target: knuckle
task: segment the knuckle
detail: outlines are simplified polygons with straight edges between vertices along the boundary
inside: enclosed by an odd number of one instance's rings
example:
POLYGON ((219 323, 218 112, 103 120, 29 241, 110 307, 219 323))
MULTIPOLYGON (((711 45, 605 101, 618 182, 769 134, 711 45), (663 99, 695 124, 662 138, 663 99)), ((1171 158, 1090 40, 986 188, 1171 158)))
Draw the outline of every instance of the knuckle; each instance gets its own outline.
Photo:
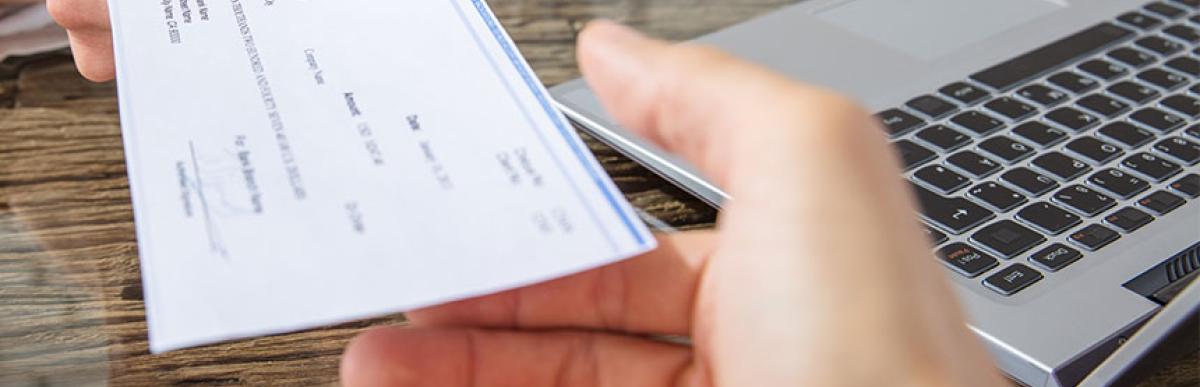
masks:
POLYGON ((47 9, 52 18, 60 25, 69 30, 74 30, 92 28, 101 28, 106 27, 108 22, 105 16, 106 7, 101 0, 47 0, 47 9))

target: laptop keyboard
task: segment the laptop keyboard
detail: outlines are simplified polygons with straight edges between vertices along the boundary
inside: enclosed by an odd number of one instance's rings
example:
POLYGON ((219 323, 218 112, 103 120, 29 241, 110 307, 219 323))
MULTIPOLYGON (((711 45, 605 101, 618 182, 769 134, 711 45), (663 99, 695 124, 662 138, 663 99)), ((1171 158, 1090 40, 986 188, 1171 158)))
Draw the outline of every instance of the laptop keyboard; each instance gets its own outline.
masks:
POLYGON ((1003 296, 1011 296, 1038 283, 1052 280, 1057 272, 1164 216, 1200 195, 1200 27, 1200 0, 1157 1, 970 76, 878 114, 900 153, 940 259, 953 271, 1003 296))

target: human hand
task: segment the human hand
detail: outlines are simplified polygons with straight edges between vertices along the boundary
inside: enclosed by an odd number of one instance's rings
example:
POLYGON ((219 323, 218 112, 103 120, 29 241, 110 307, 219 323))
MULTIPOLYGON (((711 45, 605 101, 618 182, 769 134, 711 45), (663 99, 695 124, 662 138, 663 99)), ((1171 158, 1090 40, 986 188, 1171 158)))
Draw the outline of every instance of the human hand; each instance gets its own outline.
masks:
POLYGON ((54 19, 67 30, 74 55, 76 65, 81 74, 90 80, 99 82, 112 80, 115 75, 112 35, 106 0, 47 0, 48 10, 54 19))
POLYGON ((1003 386, 1002 381, 979 342, 968 330, 952 292, 923 235, 894 154, 874 118, 854 103, 828 91, 800 84, 717 51, 687 44, 673 45, 647 39, 613 23, 596 22, 580 35, 579 54, 582 71, 605 105, 621 123, 695 163, 736 198, 726 206, 717 231, 662 236, 659 250, 621 263, 539 285, 410 313, 412 327, 376 328, 354 339, 342 362, 342 379, 346 386, 908 386, 1003 386), (654 339, 650 335, 691 336, 692 347, 654 339))

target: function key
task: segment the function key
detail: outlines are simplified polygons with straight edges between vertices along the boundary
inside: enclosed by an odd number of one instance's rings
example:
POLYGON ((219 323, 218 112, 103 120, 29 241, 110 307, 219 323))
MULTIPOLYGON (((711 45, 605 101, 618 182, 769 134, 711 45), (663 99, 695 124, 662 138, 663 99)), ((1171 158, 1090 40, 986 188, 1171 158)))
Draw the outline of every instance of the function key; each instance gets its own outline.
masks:
POLYGON ((1015 121, 1023 119, 1037 113, 1037 108, 1019 101, 1011 97, 1004 96, 987 102, 984 106, 988 109, 1010 120, 1015 121))
POLYGON ((1070 107, 1062 107, 1050 112, 1045 115, 1046 119, 1065 128, 1078 132, 1088 129, 1100 122, 1098 118, 1070 107))
POLYGON ((916 134, 917 138, 938 148, 943 151, 948 151, 962 147, 972 142, 971 137, 965 134, 943 125, 935 125, 922 130, 916 134))
POLYGON ((1054 128, 1037 121, 1030 121, 1022 124, 1013 129, 1013 133, 1044 148, 1051 146, 1067 138, 1068 134, 1062 130, 1054 128))
POLYGON ((1146 5, 1142 8, 1155 14, 1163 16, 1167 18, 1178 18, 1186 14, 1185 10, 1170 5, 1162 1, 1157 1, 1146 5))
POLYGON ((1091 169, 1087 164, 1058 152, 1051 152, 1042 155, 1033 160, 1031 164, 1049 173, 1060 180, 1065 181, 1069 181, 1087 172, 1091 169))
POLYGON ((1013 264, 985 279, 984 284, 1001 295, 1010 296, 1030 286, 1043 278, 1042 274, 1031 268, 1022 264, 1013 264))
POLYGON ((1143 207, 1146 208, 1159 215, 1164 215, 1185 204, 1185 199, 1165 191, 1157 191, 1139 200, 1138 204, 1143 207))
POLYGON ((1155 61, 1156 59, 1153 55, 1128 47, 1122 47, 1111 51, 1107 54, 1109 57, 1127 65, 1137 68, 1147 65, 1155 61))
POLYGON ((953 234, 958 235, 976 227, 994 217, 994 213, 963 198, 947 198, 919 186, 913 185, 923 215, 929 222, 953 234))
POLYGON ((1157 18, 1138 12, 1128 12, 1116 18, 1120 21, 1138 28, 1145 30, 1150 29, 1162 24, 1162 21, 1157 18))
POLYGON ((1030 146, 1011 139, 1005 136, 995 136, 979 144, 979 148, 999 158, 1007 164, 1011 164, 1028 157, 1034 153, 1030 146))
POLYGON ((1143 104, 1152 100, 1160 95, 1157 91, 1149 87, 1130 81, 1122 81, 1107 88, 1108 92, 1130 101, 1136 104, 1143 104))
POLYGON ((1081 223, 1080 217, 1043 201, 1029 205, 1017 213, 1017 218, 1034 226, 1051 235, 1058 235, 1081 223))
POLYGON ((1107 124, 1098 131, 1099 134, 1105 137, 1116 141, 1120 144, 1128 148, 1137 148, 1147 143, 1155 138, 1155 135, 1149 131, 1135 126, 1129 123, 1122 121, 1118 121, 1107 124))
POLYGON ((1079 106, 1083 108, 1107 118, 1111 118, 1124 112, 1130 108, 1130 105, 1117 100, 1102 94, 1091 94, 1080 99, 1075 103, 1079 106))
POLYGON ((994 209, 1000 212, 1007 212, 1025 203, 1027 200, 1025 196, 999 184, 994 182, 988 182, 977 185, 967 192, 969 195, 983 202, 994 209))
POLYGON ((1098 81, 1069 71, 1057 73, 1046 79, 1054 85, 1072 92, 1076 94, 1080 94, 1095 88, 1099 86, 1098 81))
POLYGON ((1040 244, 1047 239, 1040 234, 1010 220, 1002 220, 981 229, 971 236, 971 240, 984 246, 1004 258, 1011 258, 1040 244))
POLYGON ((1195 77, 1200 75, 1200 61, 1186 56, 1179 56, 1164 63, 1167 67, 1188 75, 1195 77))
POLYGON ((905 170, 911 169, 928 162, 936 158, 936 154, 932 151, 921 146, 906 140, 902 140, 894 143, 903 161, 905 170))
POLYGON ((1109 215, 1105 218, 1105 222, 1127 233, 1130 233, 1150 223, 1154 220, 1153 216, 1135 208, 1131 207, 1126 207, 1109 215))
POLYGON ((1058 187, 1058 183, 1050 178, 1022 167, 1013 169, 1000 176, 1002 180, 1018 188, 1035 197, 1039 196, 1058 187))
POLYGON ((951 118, 951 122, 979 136, 984 136, 1003 128, 1004 124, 1000 120, 982 112, 972 110, 961 113, 951 118))
POLYGON ((1035 253, 1030 257, 1030 261, 1050 271, 1058 271, 1083 257, 1082 253, 1075 249, 1059 243, 1055 243, 1035 253))
POLYGON ((921 182, 943 194, 947 194, 952 193, 966 186, 970 183, 969 179, 942 166, 938 165, 932 165, 915 172, 914 177, 921 182))
POLYGON ((1169 156, 1174 159, 1188 166, 1195 165, 1200 162, 1200 144, 1186 139, 1182 137, 1176 137, 1167 139, 1161 141, 1154 146, 1154 149, 1169 156))
POLYGON ((972 278, 979 276, 999 264, 997 259, 986 254, 971 246, 961 243, 955 243, 938 250, 938 255, 944 263, 957 272, 967 277, 972 278))
POLYGON ((1180 40, 1190 43, 1197 43, 1200 39, 1200 34, 1196 29, 1180 24, 1165 27, 1162 32, 1180 40))
POLYGON ((1187 79, 1181 75, 1156 68, 1152 68, 1142 72, 1137 75, 1137 79, 1147 82, 1163 89, 1170 90, 1181 86, 1187 83, 1187 79))
POLYGON ((1098 172, 1089 177, 1088 183, 1115 195, 1122 199, 1128 199, 1150 188, 1150 184, 1141 179, 1116 169, 1106 169, 1106 170, 1098 172))
POLYGON ((1033 84, 1020 89, 1017 93, 1022 97, 1046 107, 1053 106, 1062 103, 1068 99, 1068 95, 1064 92, 1039 84, 1033 84))
POLYGON ((946 234, 927 226, 922 228, 933 245, 936 246, 948 241, 949 238, 946 234))
POLYGON ((1121 164, 1125 168, 1134 171, 1155 182, 1160 182, 1172 176, 1181 171, 1181 166, 1172 162, 1162 159, 1149 153, 1139 153, 1125 159, 1121 164))
POLYGON ((1129 117, 1131 120, 1156 130, 1162 133, 1169 132, 1178 128, 1184 125, 1186 121, 1182 117, 1154 108, 1145 108, 1133 113, 1129 117))
POLYGON ((1171 189, 1188 197, 1194 199, 1200 197, 1200 174, 1189 174, 1179 179, 1170 185, 1171 189))
POLYGON ((1180 43, 1172 41, 1156 36, 1149 36, 1137 40, 1135 44, 1142 48, 1149 50, 1164 56, 1173 54, 1184 49, 1184 46, 1180 43))
POLYGON ((1165 97, 1159 104, 1163 106, 1192 119, 1200 118, 1200 99, 1180 94, 1165 97))
POLYGON ((896 137, 925 124, 925 121, 899 109, 890 109, 877 114, 878 119, 881 121, 892 137, 896 137))
POLYGON ((930 95, 923 95, 907 102, 906 106, 932 119, 937 119, 943 117, 956 110, 957 106, 941 98, 930 95))
POLYGON ((988 97, 990 93, 976 86, 963 82, 956 82, 939 89, 940 93, 965 105, 971 105, 980 102, 988 97))
POLYGON ((1124 67, 1102 59, 1092 59, 1079 65, 1078 68, 1084 72, 1104 80, 1110 80, 1118 78, 1125 75, 1129 70, 1124 67))
POLYGON ((1115 200, 1107 196, 1082 185, 1075 185, 1059 191, 1053 196, 1054 201, 1073 209, 1082 214, 1089 217, 1093 217, 1110 208, 1116 205, 1115 200))
POLYGON ((1089 136, 1084 136, 1072 141, 1065 146, 1066 149, 1082 157, 1086 160, 1097 165, 1104 164, 1112 160, 1121 156, 1124 152, 1116 146, 1089 136))
POLYGON ((975 178, 982 178, 997 172, 1003 168, 997 162, 971 151, 963 151, 950 156, 946 160, 949 164, 965 172, 975 178))
POLYGON ((1071 234, 1069 238, 1071 241, 1084 248, 1091 251, 1095 251, 1119 239, 1120 233, 1098 224, 1092 224, 1071 234))

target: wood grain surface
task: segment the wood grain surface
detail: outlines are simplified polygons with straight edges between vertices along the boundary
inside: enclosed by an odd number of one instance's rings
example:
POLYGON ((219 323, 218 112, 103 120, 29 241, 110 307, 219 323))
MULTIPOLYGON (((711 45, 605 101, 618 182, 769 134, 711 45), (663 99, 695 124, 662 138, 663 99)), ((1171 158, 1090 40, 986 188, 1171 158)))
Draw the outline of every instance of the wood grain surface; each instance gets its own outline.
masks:
MULTIPOLYGON (((149 355, 131 207, 114 89, 111 84, 90 84, 76 75, 69 54, 62 52, 0 63, 0 386, 285 385, 336 385, 339 356, 347 340, 366 327, 403 322, 401 315, 301 332, 184 350, 157 356, 149 355)), ((638 25, 656 35, 671 38, 686 38, 742 20, 792 1, 700 1, 675 0, 644 3, 637 1, 492 1, 492 5, 544 82, 552 85, 576 76, 573 43, 577 30, 589 19, 607 17, 638 25)), ((717 212, 605 146, 589 139, 589 145, 631 201, 658 223, 681 229, 712 227, 717 212)), ((1168 365, 1144 386, 1200 386, 1195 355, 1168 365)))

